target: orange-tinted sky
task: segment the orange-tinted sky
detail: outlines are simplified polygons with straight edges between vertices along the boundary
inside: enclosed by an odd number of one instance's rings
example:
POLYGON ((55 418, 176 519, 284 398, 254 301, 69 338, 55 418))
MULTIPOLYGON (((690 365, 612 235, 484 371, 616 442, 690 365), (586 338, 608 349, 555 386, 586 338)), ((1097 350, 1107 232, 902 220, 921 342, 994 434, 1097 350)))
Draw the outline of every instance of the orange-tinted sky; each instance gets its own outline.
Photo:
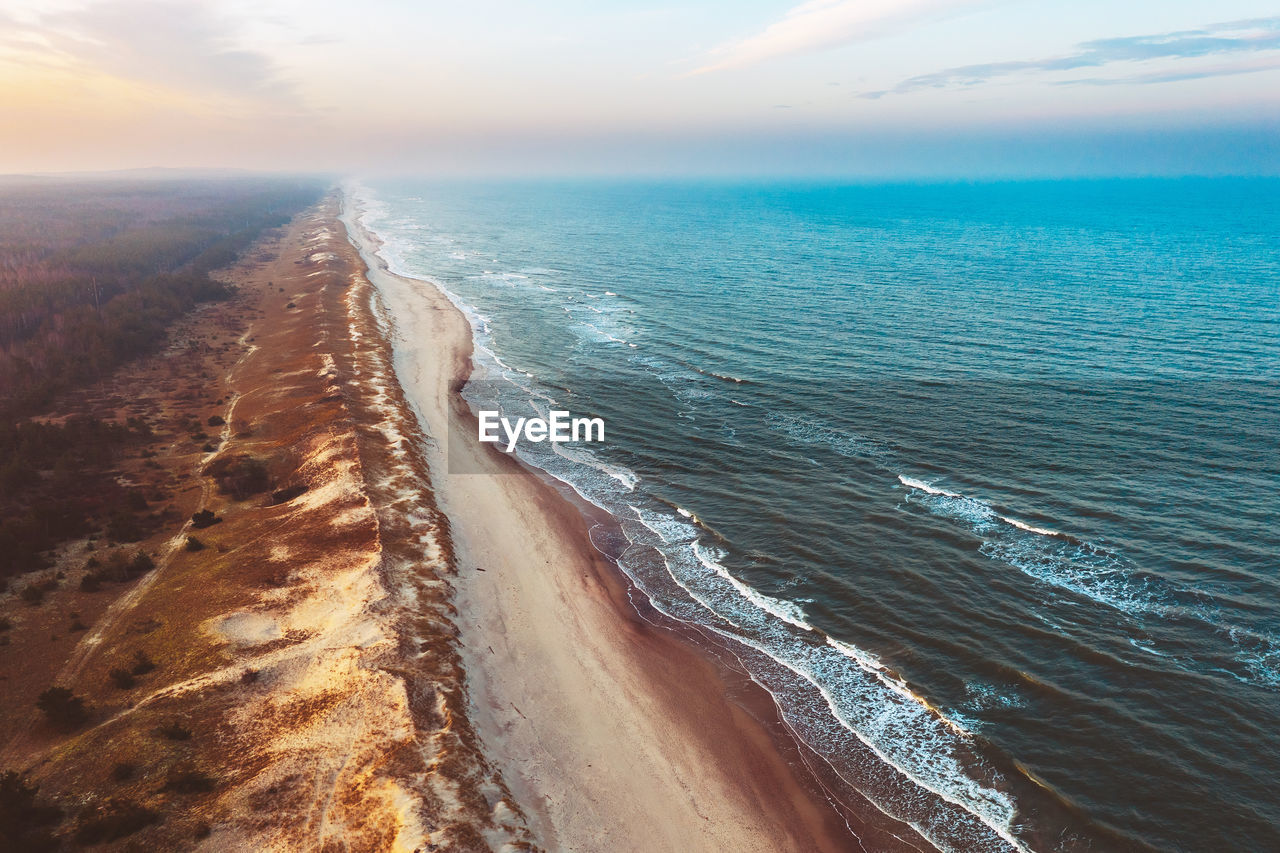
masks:
POLYGON ((675 4, 580 0, 362 3, 289 0, 0 1, 0 173, 160 166, 449 172, 806 172, 868 175, 1280 172, 1276 141, 1280 118, 1280 19, 1255 0, 1099 2, 1095 0, 817 0, 805 3, 746 0, 675 4))

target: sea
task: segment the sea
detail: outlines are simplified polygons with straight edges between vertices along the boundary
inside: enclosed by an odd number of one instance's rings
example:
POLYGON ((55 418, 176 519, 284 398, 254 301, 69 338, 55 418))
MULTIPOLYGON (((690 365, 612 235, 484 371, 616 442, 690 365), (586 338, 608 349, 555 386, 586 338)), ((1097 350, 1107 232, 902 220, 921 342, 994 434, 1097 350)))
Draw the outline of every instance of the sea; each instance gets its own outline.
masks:
POLYGON ((471 320, 477 354, 468 400, 515 418, 561 409, 605 420, 604 443, 520 445, 522 457, 614 517, 592 534, 657 610, 740 649, 751 676, 774 696, 789 731, 886 819, 907 824, 940 850, 1280 851, 1280 180, 1186 179, 921 184, 667 180, 490 181, 377 179, 348 187, 392 271, 442 289, 471 320))

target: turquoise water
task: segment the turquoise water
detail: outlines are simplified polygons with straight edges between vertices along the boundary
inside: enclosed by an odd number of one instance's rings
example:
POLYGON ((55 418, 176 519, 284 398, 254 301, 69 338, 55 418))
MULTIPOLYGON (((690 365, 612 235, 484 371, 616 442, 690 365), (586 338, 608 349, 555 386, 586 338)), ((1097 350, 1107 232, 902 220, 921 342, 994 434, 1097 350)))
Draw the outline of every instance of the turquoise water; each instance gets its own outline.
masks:
POLYGON ((594 532, 659 610, 719 638, 778 700, 788 724, 883 821, 906 823, 942 850, 1280 849, 1280 736, 1280 199, 1280 182, 1220 180, 843 187, 773 184, 378 182, 355 191, 394 271, 441 284, 470 315, 479 349, 471 399, 518 416, 560 407, 605 418, 608 441, 590 449, 526 445, 525 456, 613 514, 621 530, 594 532))

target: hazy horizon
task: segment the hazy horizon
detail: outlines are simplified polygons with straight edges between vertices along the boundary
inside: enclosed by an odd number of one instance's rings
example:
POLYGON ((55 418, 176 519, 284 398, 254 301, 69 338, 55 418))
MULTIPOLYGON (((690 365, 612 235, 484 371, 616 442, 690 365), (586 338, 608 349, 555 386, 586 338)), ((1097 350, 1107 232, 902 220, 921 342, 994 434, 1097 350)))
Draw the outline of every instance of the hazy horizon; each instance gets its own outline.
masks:
POLYGON ((1268 4, 1249 0, 1115 4, 1045 0, 847 0, 707 2, 692 8, 652 3, 558 0, 533 8, 504 0, 457 8, 394 2, 361 9, 338 3, 130 0, 41 2, 0 0, 0 105, 8 118, 0 135, 0 173, 17 174, 167 168, 424 175, 796 176, 865 179, 935 179, 1280 174, 1280 18, 1268 4))

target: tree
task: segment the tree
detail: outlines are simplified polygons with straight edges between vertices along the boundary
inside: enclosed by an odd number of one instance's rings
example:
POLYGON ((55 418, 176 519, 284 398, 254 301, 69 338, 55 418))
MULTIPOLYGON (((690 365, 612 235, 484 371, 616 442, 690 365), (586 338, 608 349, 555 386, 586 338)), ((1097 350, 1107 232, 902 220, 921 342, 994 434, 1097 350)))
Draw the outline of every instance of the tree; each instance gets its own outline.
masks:
POLYGON ((56 728, 63 730, 71 730, 83 724, 88 719, 88 713, 82 698, 75 696, 68 687, 51 687, 38 696, 36 706, 45 714, 48 721, 56 728))
POLYGON ((0 840, 5 841, 5 850, 20 851, 45 851, 55 849, 56 845, 49 832, 42 828, 59 821, 62 811, 54 806, 42 805, 37 802, 38 786, 31 784, 16 771, 8 771, 0 775, 0 840))

